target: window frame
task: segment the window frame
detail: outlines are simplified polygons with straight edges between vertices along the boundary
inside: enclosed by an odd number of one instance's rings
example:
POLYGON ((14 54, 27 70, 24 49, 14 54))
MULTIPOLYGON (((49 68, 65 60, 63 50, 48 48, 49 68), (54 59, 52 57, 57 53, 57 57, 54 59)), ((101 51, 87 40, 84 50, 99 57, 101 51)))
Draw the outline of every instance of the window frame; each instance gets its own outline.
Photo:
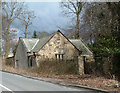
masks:
POLYGON ((55 54, 56 60, 63 60, 64 59, 64 55, 63 57, 64 54, 55 54))

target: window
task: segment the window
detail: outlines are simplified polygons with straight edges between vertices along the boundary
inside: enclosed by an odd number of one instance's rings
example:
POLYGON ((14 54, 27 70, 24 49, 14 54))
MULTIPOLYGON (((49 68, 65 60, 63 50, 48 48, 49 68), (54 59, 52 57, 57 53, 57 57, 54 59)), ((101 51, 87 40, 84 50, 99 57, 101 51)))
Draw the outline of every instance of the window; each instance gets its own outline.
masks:
POLYGON ((55 54, 56 58, 56 60, 63 60, 63 54, 55 54))
POLYGON ((63 55, 60 55, 60 59, 62 60, 63 59, 63 55))

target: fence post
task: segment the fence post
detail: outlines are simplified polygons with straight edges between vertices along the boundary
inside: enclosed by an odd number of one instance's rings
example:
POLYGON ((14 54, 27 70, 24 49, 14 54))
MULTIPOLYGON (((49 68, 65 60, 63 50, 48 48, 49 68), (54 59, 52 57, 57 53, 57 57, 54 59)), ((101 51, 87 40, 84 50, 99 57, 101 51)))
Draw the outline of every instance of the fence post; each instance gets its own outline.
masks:
POLYGON ((83 56, 78 56, 78 66, 79 74, 82 75, 84 74, 84 60, 83 56))

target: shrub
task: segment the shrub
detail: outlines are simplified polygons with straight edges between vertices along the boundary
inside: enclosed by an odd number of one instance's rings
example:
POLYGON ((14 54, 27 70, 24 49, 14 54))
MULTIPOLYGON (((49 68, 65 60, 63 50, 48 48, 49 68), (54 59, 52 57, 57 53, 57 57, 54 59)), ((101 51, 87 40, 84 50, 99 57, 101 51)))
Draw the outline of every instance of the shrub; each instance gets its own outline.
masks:
POLYGON ((120 82, 120 53, 117 53, 113 55, 112 61, 112 65, 111 70, 112 74, 115 74, 118 78, 120 82))
POLYGON ((15 67, 13 66, 15 66, 14 57, 8 57, 10 58, 6 58, 5 63, 7 66, 15 67))
POLYGON ((38 72, 36 73, 40 73, 43 72, 41 73, 52 74, 60 75, 67 74, 78 74, 78 66, 76 61, 68 60, 70 61, 44 61, 40 62, 40 64, 38 68, 34 68, 34 71, 38 72))

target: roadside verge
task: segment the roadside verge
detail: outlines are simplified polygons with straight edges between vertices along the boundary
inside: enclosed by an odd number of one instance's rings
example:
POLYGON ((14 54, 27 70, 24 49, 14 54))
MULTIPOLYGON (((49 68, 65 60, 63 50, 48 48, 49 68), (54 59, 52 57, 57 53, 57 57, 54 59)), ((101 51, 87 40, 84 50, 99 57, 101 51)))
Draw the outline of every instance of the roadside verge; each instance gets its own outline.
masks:
POLYGON ((20 74, 12 72, 4 71, 5 70, 0 70, 0 71, 9 73, 19 75, 24 77, 33 79, 42 81, 51 83, 56 84, 62 86, 68 87, 79 88, 83 88, 96 91, 98 92, 109 93, 109 91, 97 88, 94 88, 86 86, 76 84, 72 84, 63 82, 50 78, 43 78, 35 77, 23 74, 20 74))

